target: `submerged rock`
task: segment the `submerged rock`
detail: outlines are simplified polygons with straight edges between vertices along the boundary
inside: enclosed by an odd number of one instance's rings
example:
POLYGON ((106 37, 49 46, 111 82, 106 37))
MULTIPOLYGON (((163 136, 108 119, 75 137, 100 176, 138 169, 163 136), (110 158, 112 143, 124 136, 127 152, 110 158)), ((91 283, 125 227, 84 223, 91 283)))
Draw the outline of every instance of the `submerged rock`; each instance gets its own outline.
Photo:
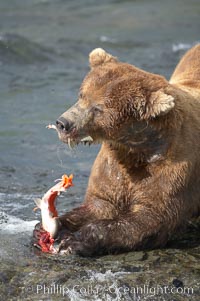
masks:
POLYGON ((185 300, 196 301, 200 293, 199 283, 200 281, 200 244, 199 237, 200 221, 188 227, 190 228, 182 236, 171 241, 166 248, 154 250, 136 252, 92 258, 84 258, 77 256, 64 256, 43 254, 36 250, 26 250, 25 256, 21 255, 17 265, 13 261, 5 260, 1 263, 0 284, 0 299, 4 300, 5 292, 7 300, 51 300, 88 301, 86 300, 111 301, 131 300, 138 301, 144 300, 151 301, 170 301, 174 300, 179 301, 185 300))
MULTIPOLYGON (((1 228, 1 240, 4 241, 4 246, 7 251, 7 255, 0 252, 1 261, 0 282, 0 300, 58 300, 81 301, 95 300, 102 301, 122 301, 120 300, 149 301, 181 301, 185 300, 196 301, 200 293, 199 282, 200 284, 200 239, 199 235, 200 225, 200 219, 193 223, 191 223, 186 231, 181 236, 177 236, 172 239, 165 248, 161 249, 132 252, 115 255, 110 255, 99 257, 85 258, 77 256, 70 256, 52 255, 45 253, 41 253, 39 250, 30 248, 30 241, 31 233, 24 230, 17 234, 17 243, 14 242, 15 233, 7 235, 8 242, 6 246, 6 233, 1 228), (13 241, 12 245, 9 240, 13 241)), ((0 216, 0 220, 6 225, 4 216, 0 216)))

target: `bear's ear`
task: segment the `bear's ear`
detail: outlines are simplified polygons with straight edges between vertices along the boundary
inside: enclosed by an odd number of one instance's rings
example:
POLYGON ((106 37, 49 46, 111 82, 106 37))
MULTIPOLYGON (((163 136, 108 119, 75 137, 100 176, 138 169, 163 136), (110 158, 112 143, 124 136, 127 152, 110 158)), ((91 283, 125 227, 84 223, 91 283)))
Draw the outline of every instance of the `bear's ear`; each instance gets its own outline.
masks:
POLYGON ((89 55, 89 61, 91 68, 93 68, 100 65, 104 63, 111 62, 116 62, 117 60, 117 58, 106 52, 104 49, 100 48, 95 48, 89 55))
POLYGON ((164 91, 160 90, 151 93, 150 97, 146 106, 146 109, 145 118, 154 117, 167 114, 170 110, 174 108, 175 104, 174 100, 175 100, 173 96, 165 93, 164 91))

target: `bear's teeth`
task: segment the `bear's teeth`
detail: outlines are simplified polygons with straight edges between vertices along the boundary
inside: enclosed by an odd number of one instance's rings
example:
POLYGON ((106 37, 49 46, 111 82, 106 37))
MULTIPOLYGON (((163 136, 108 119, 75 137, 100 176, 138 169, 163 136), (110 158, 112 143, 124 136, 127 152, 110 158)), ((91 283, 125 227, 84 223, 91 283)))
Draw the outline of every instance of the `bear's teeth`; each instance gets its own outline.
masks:
POLYGON ((88 136, 83 138, 82 137, 81 142, 93 142, 93 138, 90 136, 88 136))
POLYGON ((71 143, 71 139, 69 138, 68 137, 67 141, 69 148, 72 149, 71 143))
POLYGON ((69 136, 67 139, 67 143, 70 149, 72 149, 78 144, 77 141, 72 140, 69 136))

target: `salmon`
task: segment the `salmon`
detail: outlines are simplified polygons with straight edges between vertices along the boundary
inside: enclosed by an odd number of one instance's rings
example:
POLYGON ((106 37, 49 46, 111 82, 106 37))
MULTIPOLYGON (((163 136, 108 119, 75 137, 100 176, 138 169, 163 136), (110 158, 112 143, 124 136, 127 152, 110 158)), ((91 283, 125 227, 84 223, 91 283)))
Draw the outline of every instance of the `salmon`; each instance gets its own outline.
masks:
POLYGON ((58 179, 59 182, 48 190, 41 199, 39 198, 38 198, 34 200, 37 206, 34 210, 41 209, 42 225, 43 229, 46 231, 41 238, 39 242, 39 244, 41 247, 43 252, 46 252, 51 251, 51 248, 57 235, 59 230, 61 227, 58 217, 58 213, 56 209, 55 204, 56 199, 59 194, 72 186, 73 186, 72 179, 73 181, 73 177, 72 173, 68 178, 68 176, 64 174, 62 177, 62 179, 58 179))

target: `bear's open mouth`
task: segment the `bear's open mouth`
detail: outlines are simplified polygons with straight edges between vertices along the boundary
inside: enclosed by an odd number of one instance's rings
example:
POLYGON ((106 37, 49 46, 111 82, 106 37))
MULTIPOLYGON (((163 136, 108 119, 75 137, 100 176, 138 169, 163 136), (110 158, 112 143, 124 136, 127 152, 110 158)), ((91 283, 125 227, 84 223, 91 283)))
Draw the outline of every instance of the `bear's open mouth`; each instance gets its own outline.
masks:
POLYGON ((83 138, 78 138, 80 139, 72 137, 68 136, 70 137, 66 137, 65 139, 61 139, 63 142, 68 144, 69 148, 73 148, 80 144, 81 143, 85 145, 89 145, 90 146, 94 141, 92 137, 91 136, 87 136, 83 138))
POLYGON ((53 124, 49 124, 48 126, 45 126, 49 129, 55 129, 57 132, 60 140, 67 144, 68 144, 69 148, 72 148, 76 146, 80 143, 91 145, 94 141, 92 137, 88 135, 83 135, 81 136, 77 135, 77 131, 74 130, 69 133, 64 132, 60 130, 57 126, 53 124))

